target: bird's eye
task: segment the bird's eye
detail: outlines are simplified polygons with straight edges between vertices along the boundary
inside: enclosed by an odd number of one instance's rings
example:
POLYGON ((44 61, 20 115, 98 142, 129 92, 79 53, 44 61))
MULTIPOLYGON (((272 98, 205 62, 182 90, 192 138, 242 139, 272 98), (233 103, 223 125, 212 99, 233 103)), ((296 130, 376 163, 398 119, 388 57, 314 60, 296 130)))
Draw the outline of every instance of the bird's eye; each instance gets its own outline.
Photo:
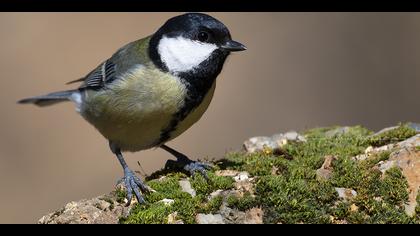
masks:
POLYGON ((198 37, 197 35, 198 40, 202 42, 206 42, 208 40, 209 36, 207 32, 201 31, 200 33, 199 31, 198 37))

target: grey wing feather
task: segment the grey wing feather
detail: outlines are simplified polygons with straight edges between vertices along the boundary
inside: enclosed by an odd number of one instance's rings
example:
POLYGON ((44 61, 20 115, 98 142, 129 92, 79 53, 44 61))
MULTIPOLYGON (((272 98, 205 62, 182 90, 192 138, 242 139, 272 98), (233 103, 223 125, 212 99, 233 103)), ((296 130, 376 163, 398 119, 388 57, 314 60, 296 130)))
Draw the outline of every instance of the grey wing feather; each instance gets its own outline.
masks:
POLYGON ((127 70, 134 64, 143 64, 144 59, 136 53, 135 45, 137 41, 128 44, 121 48, 110 58, 101 64, 91 72, 83 78, 72 81, 68 83, 83 82, 79 89, 83 89, 87 88, 96 90, 104 88, 106 84, 110 83, 120 77, 118 75, 127 70))
POLYGON ((80 87, 81 89, 85 88, 98 89, 102 88, 108 83, 112 82, 116 77, 116 66, 113 62, 112 59, 108 59, 100 65, 94 70, 90 73, 84 78, 79 80, 79 81, 83 81, 83 83, 80 87))

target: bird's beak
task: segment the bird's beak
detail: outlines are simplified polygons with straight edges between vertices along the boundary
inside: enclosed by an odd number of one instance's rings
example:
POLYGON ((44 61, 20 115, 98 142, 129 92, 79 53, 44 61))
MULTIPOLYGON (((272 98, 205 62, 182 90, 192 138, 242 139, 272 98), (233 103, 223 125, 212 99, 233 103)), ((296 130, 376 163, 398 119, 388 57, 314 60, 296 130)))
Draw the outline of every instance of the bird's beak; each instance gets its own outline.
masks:
POLYGON ((221 45, 221 47, 223 50, 230 51, 242 51, 248 49, 244 45, 238 42, 231 40, 229 42, 228 40, 225 44, 221 45))

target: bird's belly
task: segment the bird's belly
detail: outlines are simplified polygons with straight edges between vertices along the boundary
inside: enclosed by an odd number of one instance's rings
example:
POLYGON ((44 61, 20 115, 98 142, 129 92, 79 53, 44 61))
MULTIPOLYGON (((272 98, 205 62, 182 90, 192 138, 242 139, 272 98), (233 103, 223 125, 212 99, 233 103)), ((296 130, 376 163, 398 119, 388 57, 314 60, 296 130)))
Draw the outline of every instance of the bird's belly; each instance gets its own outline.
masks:
POLYGON ((185 97, 185 87, 178 79, 162 75, 158 76, 154 75, 151 79, 144 78, 141 82, 136 78, 127 78, 108 89, 100 91, 90 91, 85 94, 81 115, 96 127, 104 137, 113 142, 123 150, 128 151, 137 151, 151 148, 159 143, 161 132, 171 121, 174 115, 183 105, 185 97))
POLYGON ((128 151, 137 151, 150 148, 156 145, 160 138, 161 130, 166 127, 172 118, 172 114, 168 114, 163 112, 154 114, 150 113, 145 115, 140 119, 135 120, 125 119, 106 120, 107 126, 104 121, 104 125, 99 124, 95 125, 98 129, 107 139, 112 141, 123 150, 128 151))

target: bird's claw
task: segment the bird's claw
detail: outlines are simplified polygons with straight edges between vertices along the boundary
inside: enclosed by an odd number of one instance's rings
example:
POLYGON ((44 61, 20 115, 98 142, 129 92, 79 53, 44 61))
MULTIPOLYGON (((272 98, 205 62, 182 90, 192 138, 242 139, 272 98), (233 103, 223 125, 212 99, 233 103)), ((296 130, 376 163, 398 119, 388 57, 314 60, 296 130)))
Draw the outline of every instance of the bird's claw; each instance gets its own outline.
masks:
POLYGON ((207 173, 207 169, 208 170, 212 169, 212 166, 209 164, 196 161, 192 161, 184 166, 184 170, 185 170, 188 172, 193 176, 198 172, 207 180, 209 180, 207 173))
POLYGON ((132 195, 133 191, 135 195, 138 202, 138 203, 142 204, 146 203, 142 195, 142 193, 149 193, 155 191, 143 183, 132 171, 127 168, 127 169, 124 170, 124 176, 120 181, 119 179, 118 184, 123 184, 126 190, 127 194, 127 205, 128 207, 131 203, 132 198, 133 194, 132 195))

